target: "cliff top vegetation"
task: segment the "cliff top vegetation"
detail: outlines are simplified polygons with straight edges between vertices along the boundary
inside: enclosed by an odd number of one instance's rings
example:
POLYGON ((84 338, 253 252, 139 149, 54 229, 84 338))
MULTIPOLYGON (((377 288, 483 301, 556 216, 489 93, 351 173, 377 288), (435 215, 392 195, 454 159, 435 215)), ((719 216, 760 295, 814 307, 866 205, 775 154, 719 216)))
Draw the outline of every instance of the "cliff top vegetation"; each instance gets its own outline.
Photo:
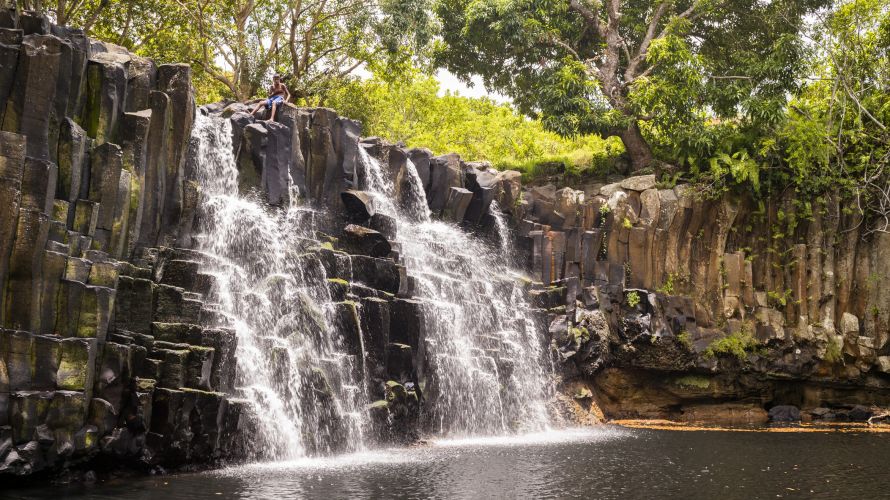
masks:
POLYGON ((846 210, 860 214, 869 231, 890 231, 890 93, 890 0, 421 0, 15 0, 20 9, 44 9, 60 24, 83 27, 89 35, 163 62, 192 63, 199 102, 257 97, 272 73, 281 73, 299 104, 331 106, 364 122, 367 133, 442 153, 452 151, 535 177, 557 174, 577 180, 613 173, 657 172, 664 182, 692 181, 711 197, 733 189, 769 198, 791 190, 815 201, 828 192, 844 196, 846 210), (488 89, 509 97, 510 104, 441 93, 432 74, 436 68, 446 68, 465 80, 480 76, 488 89))

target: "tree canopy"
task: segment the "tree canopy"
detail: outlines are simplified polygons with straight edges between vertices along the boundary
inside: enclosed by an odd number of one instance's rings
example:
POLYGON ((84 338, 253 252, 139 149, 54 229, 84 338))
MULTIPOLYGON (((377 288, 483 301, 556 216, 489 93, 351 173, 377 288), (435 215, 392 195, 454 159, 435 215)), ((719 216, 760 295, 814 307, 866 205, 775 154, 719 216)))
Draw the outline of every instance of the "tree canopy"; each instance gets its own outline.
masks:
POLYGON ((16 0, 20 8, 44 10, 60 23, 82 28, 91 36, 121 45, 138 54, 163 62, 187 62, 193 65, 200 99, 209 101, 227 97, 243 100, 261 94, 263 83, 274 73, 281 73, 296 98, 312 102, 354 75, 359 67, 368 64, 386 68, 390 73, 399 73, 414 65, 425 65, 434 28, 428 0, 53 0, 16 0))
POLYGON ((471 98, 448 92, 443 93, 435 77, 414 71, 404 78, 393 80, 376 75, 372 78, 353 81, 334 90, 329 94, 327 104, 345 115, 360 120, 364 126, 364 133, 383 137, 393 142, 400 142, 409 147, 425 147, 437 154, 456 152, 468 160, 488 161, 499 168, 520 170, 529 178, 550 174, 565 173, 580 179, 611 173, 617 157, 624 151, 619 141, 603 139, 595 135, 566 138, 545 129, 539 120, 528 118, 518 113, 509 104, 500 104, 488 98, 471 98))
POLYGON ((92 37, 118 44, 160 63, 190 62, 200 102, 257 97, 271 74, 280 72, 298 104, 331 106, 366 123, 366 132, 442 153, 452 151, 531 174, 557 172, 596 176, 627 165, 634 171, 654 167, 666 182, 684 179, 713 197, 733 188, 765 196, 791 189, 806 198, 821 199, 825 193, 837 193, 851 201, 844 210, 861 215, 868 232, 890 230, 890 0, 60 0, 0 0, 48 13, 56 22, 82 28, 92 37), (510 104, 443 94, 430 73, 436 67, 445 67, 468 82, 478 74, 488 89, 509 96, 510 104))
POLYGON ((492 2, 475 0, 442 0, 435 6, 442 25, 442 42, 437 53, 438 62, 464 78, 480 74, 488 87, 509 95, 521 112, 541 117, 547 127, 564 135, 591 133, 621 137, 636 170, 653 162, 653 147, 671 147, 673 159, 714 147, 717 139, 703 132, 708 121, 731 121, 752 129, 777 121, 789 94, 797 89, 799 73, 805 60, 805 47, 799 35, 806 15, 827 4, 827 0, 659 0, 501 0, 492 2))

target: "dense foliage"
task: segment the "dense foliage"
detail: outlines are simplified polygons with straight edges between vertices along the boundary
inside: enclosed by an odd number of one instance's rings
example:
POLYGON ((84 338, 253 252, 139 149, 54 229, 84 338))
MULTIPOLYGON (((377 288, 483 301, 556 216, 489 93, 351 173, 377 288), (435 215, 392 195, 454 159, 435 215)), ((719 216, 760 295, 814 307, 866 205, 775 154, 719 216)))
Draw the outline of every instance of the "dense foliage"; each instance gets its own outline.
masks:
POLYGON ((416 72, 396 80, 377 77, 352 82, 331 92, 325 103, 343 114, 362 121, 366 134, 380 136, 394 142, 402 142, 411 147, 427 147, 437 154, 456 152, 466 159, 488 161, 498 167, 519 170, 530 176, 563 173, 580 178, 611 173, 616 157, 624 151, 619 141, 591 135, 566 138, 545 129, 540 121, 522 116, 511 107, 486 98, 470 98, 450 93, 442 94, 435 78, 416 72))
POLYGON ((438 61, 460 76, 481 75, 488 86, 510 95, 522 112, 541 115, 547 127, 564 134, 591 133, 621 136, 636 171, 649 165, 653 158, 652 145, 670 147, 679 155, 708 153, 721 139, 702 132, 709 118, 732 122, 754 131, 777 120, 789 91, 795 90, 805 51, 799 34, 805 15, 828 1, 824 0, 624 0, 509 0, 490 2, 475 0, 441 0, 436 7, 443 26, 438 61))
POLYGON ((329 90, 352 78, 359 67, 371 61, 397 74, 414 64, 422 64, 434 29, 426 0, 36 0, 15 0, 20 8, 44 10, 60 23, 83 28, 91 36, 121 45, 136 53, 162 62, 189 62, 195 69, 199 100, 207 102, 226 97, 242 100, 264 93, 263 85, 275 72, 283 75, 295 98, 313 102, 329 90))
POLYGON ((819 201, 827 193, 840 194, 847 213, 861 215, 867 232, 890 230, 890 0, 141 0, 0 0, 23 9, 45 10, 56 22, 84 28, 90 36, 115 43, 161 62, 191 62, 200 102, 261 96, 272 73, 283 73, 297 103, 330 106, 364 121, 366 132, 440 153, 453 152, 536 175, 562 172, 579 177, 653 167, 668 181, 694 181, 705 195, 716 196, 733 189, 767 197, 796 190, 799 199, 819 201), (429 73, 436 63, 467 79, 479 74, 488 88, 510 97, 510 105, 442 93, 429 73))

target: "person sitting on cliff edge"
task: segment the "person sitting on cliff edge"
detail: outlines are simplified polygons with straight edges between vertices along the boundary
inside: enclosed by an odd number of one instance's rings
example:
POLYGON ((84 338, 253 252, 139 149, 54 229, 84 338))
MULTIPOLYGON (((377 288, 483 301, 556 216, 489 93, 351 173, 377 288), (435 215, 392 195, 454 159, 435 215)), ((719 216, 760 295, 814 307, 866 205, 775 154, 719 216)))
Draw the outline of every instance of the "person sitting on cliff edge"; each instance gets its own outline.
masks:
POLYGON ((251 115, 255 115, 258 110, 264 105, 269 112, 268 118, 265 120, 268 122, 273 120, 279 107, 290 99, 290 94, 288 89, 281 81, 281 76, 277 74, 273 76, 273 82, 270 90, 269 97, 265 100, 258 103, 251 113, 251 115))

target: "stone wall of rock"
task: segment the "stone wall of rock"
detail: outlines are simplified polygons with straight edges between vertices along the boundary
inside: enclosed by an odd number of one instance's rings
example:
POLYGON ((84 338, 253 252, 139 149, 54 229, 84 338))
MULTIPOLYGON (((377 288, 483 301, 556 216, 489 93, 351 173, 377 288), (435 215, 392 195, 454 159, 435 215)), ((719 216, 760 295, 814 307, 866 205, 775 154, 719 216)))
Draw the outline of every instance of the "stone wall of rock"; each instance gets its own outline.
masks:
POLYGON ((0 475, 55 473, 103 458, 140 467, 204 464, 249 458, 249 442, 255 425, 249 403, 234 396, 236 334, 213 300, 214 276, 200 272, 212 256, 195 251, 194 231, 200 217, 196 162, 189 139, 196 113, 220 113, 231 119, 241 190, 257 192, 272 207, 286 205, 294 195, 318 207, 318 236, 305 256, 320 262, 337 309, 336 326, 346 345, 362 349, 370 367, 368 390, 375 403, 369 408, 380 440, 401 442, 415 440, 421 401, 418 380, 423 322, 422 304, 411 299, 411 282, 399 257, 394 220, 375 211, 369 195, 357 190, 361 149, 378 158, 399 180, 397 198, 409 196, 407 172, 409 158, 415 163, 434 214, 473 228, 490 228, 492 200, 510 207, 519 196, 519 173, 495 171, 483 165, 463 163, 455 154, 436 158, 427 150, 406 150, 374 138, 360 139, 361 125, 326 109, 284 108, 274 122, 257 121, 242 104, 195 106, 188 65, 156 65, 117 46, 88 39, 81 31, 57 26, 33 12, 0 11, 0 204, 9 208, 0 212, 0 475))
POLYGON ((190 245, 198 192, 187 158, 195 106, 188 65, 156 65, 119 47, 87 39, 80 31, 51 25, 46 18, 32 13, 0 10, 0 219, 0 474, 29 474, 79 464, 101 455, 148 466, 203 462, 239 456, 250 422, 247 404, 225 394, 233 385, 235 336, 231 330, 201 327, 215 312, 203 299, 212 284, 209 278, 195 272, 200 255, 173 247, 190 245))
POLYGON ((551 308, 551 333, 571 376, 588 377, 610 416, 667 416, 694 419, 708 414, 700 408, 710 403, 743 402, 744 411, 729 416, 756 421, 766 418, 765 408, 779 403, 814 408, 835 405, 890 405, 890 290, 883 283, 890 274, 890 234, 862 235, 860 221, 844 202, 830 195, 808 201, 780 195, 760 205, 747 196, 728 195, 718 200, 703 199, 690 186, 663 187, 649 174, 586 187, 583 191, 546 185, 528 188, 513 209, 532 273, 547 288, 534 292, 543 307, 551 308))

